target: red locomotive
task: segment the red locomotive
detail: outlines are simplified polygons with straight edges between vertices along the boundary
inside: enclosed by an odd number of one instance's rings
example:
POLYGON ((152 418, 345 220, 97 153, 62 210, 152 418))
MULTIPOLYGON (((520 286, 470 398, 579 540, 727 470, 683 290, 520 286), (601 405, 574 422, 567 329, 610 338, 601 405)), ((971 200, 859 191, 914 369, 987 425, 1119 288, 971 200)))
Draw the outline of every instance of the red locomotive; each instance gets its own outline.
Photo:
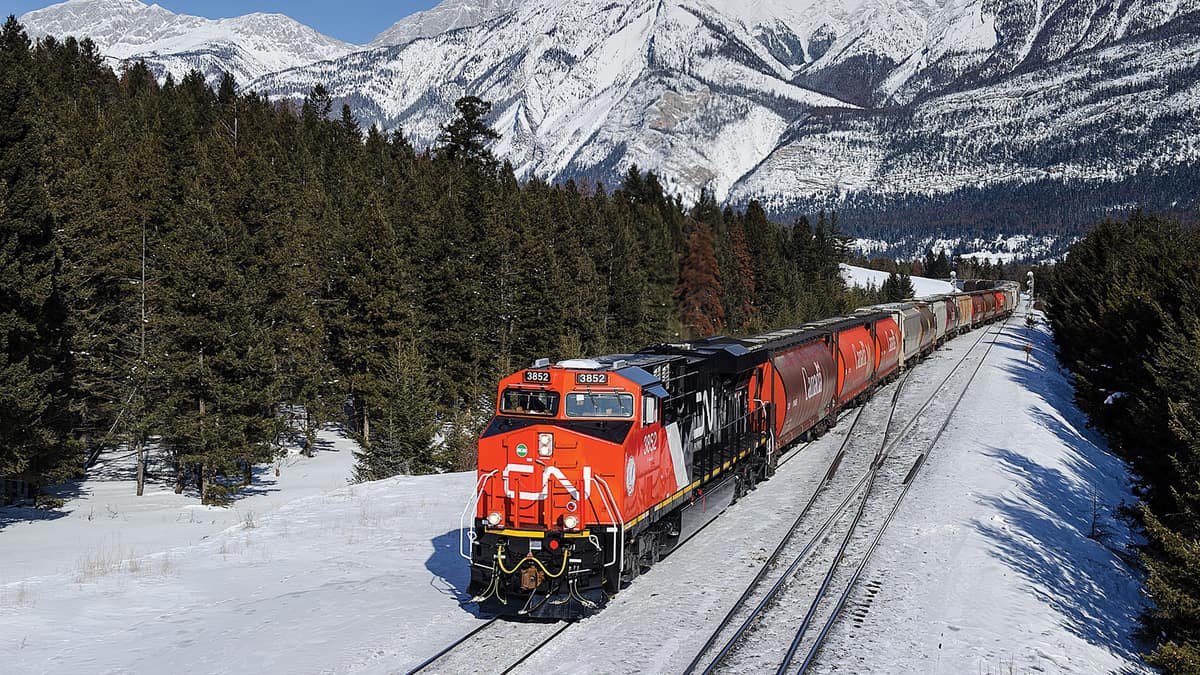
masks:
POLYGON ((839 410, 862 401, 948 336, 1011 313, 1018 290, 1008 286, 971 293, 976 303, 963 302, 961 294, 860 310, 852 315, 744 338, 717 337, 686 343, 651 346, 637 353, 551 363, 545 359, 500 381, 495 415, 479 440, 478 477, 474 497, 464 514, 462 554, 471 561, 471 592, 482 607, 495 612, 550 617, 577 617, 601 607, 612 594, 775 471, 780 451, 796 441, 818 435, 831 426, 839 410), (968 306, 981 316, 960 315, 968 306))

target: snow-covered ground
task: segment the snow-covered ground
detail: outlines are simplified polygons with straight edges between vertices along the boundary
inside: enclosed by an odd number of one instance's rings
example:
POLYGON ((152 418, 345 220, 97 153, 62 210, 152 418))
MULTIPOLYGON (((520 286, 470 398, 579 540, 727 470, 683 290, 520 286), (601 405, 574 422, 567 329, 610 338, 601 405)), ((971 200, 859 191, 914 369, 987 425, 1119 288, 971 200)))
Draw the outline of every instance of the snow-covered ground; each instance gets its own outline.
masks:
MULTIPOLYGON (((841 264, 841 275, 848 285, 863 288, 872 287, 878 290, 889 277, 889 273, 845 264, 841 264)), ((921 297, 955 292, 955 287, 946 281, 921 277, 911 277, 915 297, 921 297)))
MULTIPOLYGON (((159 491, 138 500, 126 476, 97 477, 81 483, 63 518, 24 522, 25 511, 0 510, 0 670, 6 673, 79 672, 397 672, 411 667, 481 622, 466 597, 467 565, 457 554, 459 514, 474 481, 470 474, 399 478, 349 486, 352 443, 330 432, 327 448, 312 459, 290 458, 277 480, 269 470, 256 493, 223 510, 197 507, 194 500, 159 491)), ((1114 552, 1130 539, 1127 528, 1111 515, 1120 502, 1132 500, 1125 470, 1084 426, 1067 379, 1055 363, 1048 333, 1013 321, 995 342, 959 411, 872 559, 864 578, 879 589, 872 603, 855 593, 864 621, 837 626, 819 663, 823 672, 881 673, 1144 672, 1128 639, 1142 602, 1134 573, 1114 552), (1094 497, 1106 537, 1090 539, 1094 497), (1035 358, 1027 365, 1022 347, 1031 340, 1035 358)), ((522 672, 680 672, 792 520, 846 431, 842 425, 782 467, 779 473, 620 594, 603 612, 572 627, 518 670, 522 672)), ((950 343, 917 369, 903 395, 923 398, 974 341, 973 335, 950 343)), ((479 672, 496 670, 488 655, 480 655, 479 672)))
POLYGON ((1104 449, 1103 439, 1086 427, 1086 417, 1074 406, 1071 381, 1055 360, 1052 338, 1043 321, 1032 331, 1014 319, 1000 337, 946 432, 934 450, 863 577, 878 582, 879 593, 869 600, 862 587, 851 599, 866 614, 863 623, 841 622, 823 651, 821 672, 947 673, 1126 673, 1147 671, 1129 638, 1143 604, 1135 571, 1129 566, 1131 533, 1115 515, 1120 506, 1134 504, 1127 467, 1104 449), (1023 350, 1028 341, 1034 347, 1028 364, 1023 350))

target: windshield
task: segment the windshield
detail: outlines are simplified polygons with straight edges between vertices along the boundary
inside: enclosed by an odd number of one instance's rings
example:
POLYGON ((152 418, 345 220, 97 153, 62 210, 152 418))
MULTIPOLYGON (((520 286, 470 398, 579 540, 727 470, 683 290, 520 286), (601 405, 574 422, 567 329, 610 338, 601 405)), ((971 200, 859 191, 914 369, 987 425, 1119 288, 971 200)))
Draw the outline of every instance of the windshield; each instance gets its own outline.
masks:
POLYGON ((567 396, 566 417, 633 418, 634 404, 633 395, 626 393, 572 393, 567 396))
POLYGON ((507 414, 547 416, 556 416, 560 396, 558 392, 508 389, 503 394, 501 398, 501 412, 507 414))

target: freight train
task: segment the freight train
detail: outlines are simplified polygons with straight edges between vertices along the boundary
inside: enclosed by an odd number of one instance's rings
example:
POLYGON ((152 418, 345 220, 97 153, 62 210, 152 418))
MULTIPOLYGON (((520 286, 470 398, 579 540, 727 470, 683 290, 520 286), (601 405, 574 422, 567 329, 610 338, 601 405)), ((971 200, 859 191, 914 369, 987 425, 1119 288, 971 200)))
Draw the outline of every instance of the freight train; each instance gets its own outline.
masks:
POLYGON ((876 390, 954 336, 1011 315, 1018 300, 1019 286, 1007 281, 990 288, 863 308, 849 315, 748 337, 720 337, 647 347, 640 352, 550 363, 544 358, 500 381, 494 416, 479 439, 477 480, 461 524, 460 554, 470 561, 470 593, 486 612, 573 619, 595 611, 622 587, 775 471, 782 450, 827 431, 841 410, 862 403, 876 390))

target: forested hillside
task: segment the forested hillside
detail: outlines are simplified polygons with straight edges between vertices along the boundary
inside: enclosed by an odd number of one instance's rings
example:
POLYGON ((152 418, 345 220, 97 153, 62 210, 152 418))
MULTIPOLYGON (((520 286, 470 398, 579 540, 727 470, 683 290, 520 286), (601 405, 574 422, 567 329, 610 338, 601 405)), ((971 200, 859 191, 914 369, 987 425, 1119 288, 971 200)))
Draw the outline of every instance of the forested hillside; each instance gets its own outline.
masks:
POLYGON ((1171 673, 1200 673, 1200 433, 1200 254, 1200 231, 1164 219, 1139 213, 1127 220, 1105 222, 1072 248, 1069 258, 1055 269, 1048 290, 1049 313, 1063 362, 1075 373, 1078 400, 1109 438, 1111 446, 1127 458, 1141 477, 1144 487, 1142 516, 1149 541, 1144 557, 1150 575, 1146 586, 1156 606, 1144 619, 1147 638, 1159 645, 1150 660, 1171 673))
POLYGON ((249 466, 274 456, 285 433, 313 436, 320 424, 341 420, 362 439, 361 478, 472 466, 475 436, 497 378, 539 356, 558 358, 633 350, 647 344, 720 332, 744 332, 831 314, 850 305, 837 269, 845 245, 824 217, 783 227, 770 222, 756 203, 741 212, 720 209, 710 197, 689 208, 667 194, 656 176, 632 169, 615 191, 601 185, 521 183, 487 151, 486 102, 464 98, 433 149, 412 148, 401 133, 363 132, 348 106, 338 114, 321 86, 295 109, 237 89, 229 76, 213 91, 198 72, 160 85, 143 65, 114 74, 90 42, 47 38, 34 45, 11 16, 0 34, 0 475, 38 487, 81 472, 103 449, 164 453, 178 487, 197 485, 205 502, 219 502, 251 477, 249 466), (439 428, 447 442, 430 444, 439 428))

